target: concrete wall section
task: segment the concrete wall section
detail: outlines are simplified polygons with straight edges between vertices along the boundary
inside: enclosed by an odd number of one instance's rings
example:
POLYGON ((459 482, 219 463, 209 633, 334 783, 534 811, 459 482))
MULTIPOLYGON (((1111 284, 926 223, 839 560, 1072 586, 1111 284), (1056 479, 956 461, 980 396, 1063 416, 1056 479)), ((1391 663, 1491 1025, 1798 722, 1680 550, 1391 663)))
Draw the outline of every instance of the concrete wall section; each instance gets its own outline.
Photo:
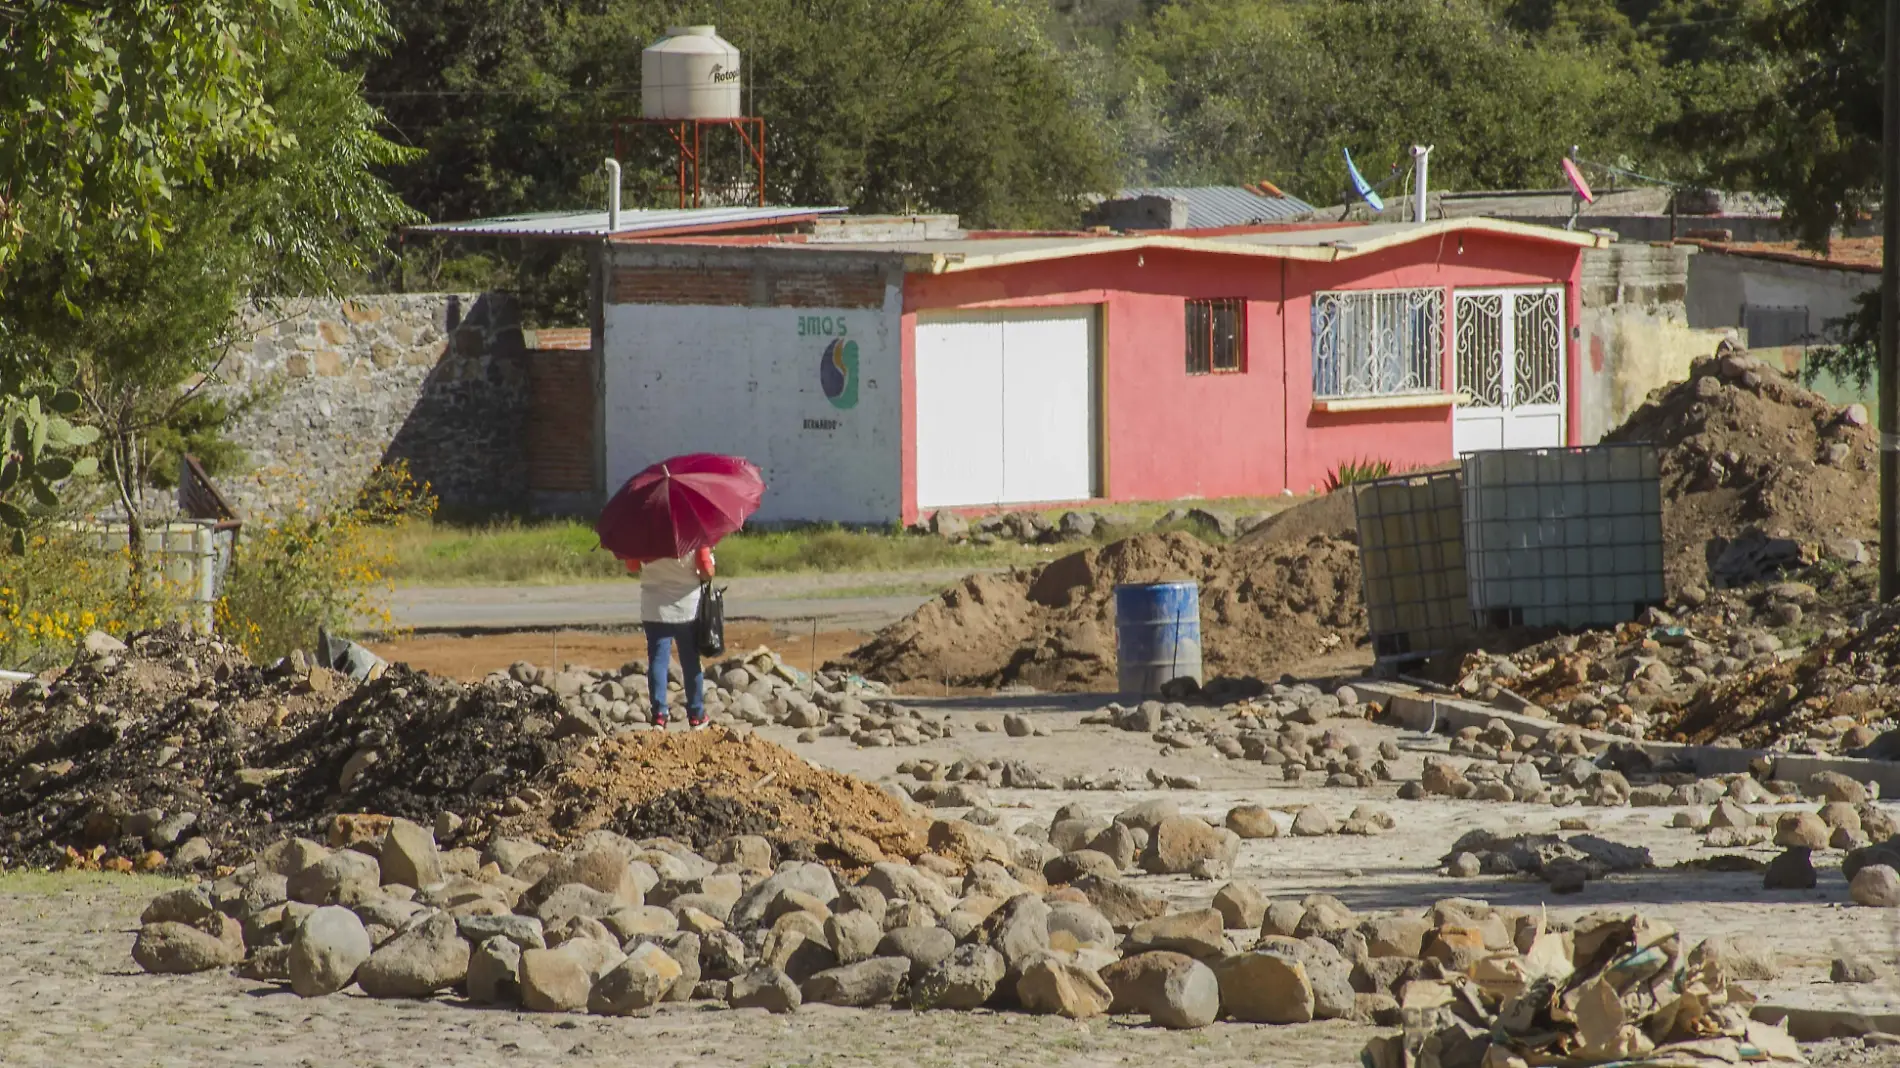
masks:
POLYGON ((1687 312, 1690 326, 1701 328, 1738 328, 1744 325, 1743 306, 1808 309, 1808 328, 1819 341, 1832 340, 1831 324, 1854 313, 1856 297, 1878 286, 1879 273, 1802 264, 1706 249, 1691 261, 1687 282, 1687 312))
POLYGON ((903 513, 900 480, 899 286, 894 260, 793 251, 652 246, 615 249, 603 317, 602 364, 605 484, 613 488, 645 466, 673 455, 709 450, 745 456, 762 468, 769 488, 757 518, 762 521, 827 520, 863 524, 896 523, 903 513))
POLYGON ((1578 388, 1579 410, 1578 443, 1593 444, 1628 418, 1652 392, 1686 379, 1692 361, 1712 354, 1726 335, 1722 330, 1692 330, 1685 302, 1692 265, 1700 259, 1693 246, 1630 244, 1586 251, 1583 257, 1581 325, 1584 357, 1578 388))

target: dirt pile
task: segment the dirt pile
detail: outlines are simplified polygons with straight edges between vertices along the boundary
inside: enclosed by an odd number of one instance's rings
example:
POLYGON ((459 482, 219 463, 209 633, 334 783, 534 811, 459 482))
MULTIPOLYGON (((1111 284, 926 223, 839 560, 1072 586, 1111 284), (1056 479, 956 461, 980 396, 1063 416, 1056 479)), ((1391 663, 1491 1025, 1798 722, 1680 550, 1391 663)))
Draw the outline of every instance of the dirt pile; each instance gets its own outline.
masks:
POLYGON ((582 749, 536 784, 552 801, 545 809, 502 821, 503 833, 560 841, 605 828, 632 838, 671 837, 701 849, 734 834, 758 834, 773 840, 783 852, 864 867, 890 854, 912 857, 924 848, 927 823, 907 814, 905 803, 866 781, 816 767, 789 750, 759 738, 713 728, 703 732, 638 732, 614 736, 582 749))
POLYGON ((470 814, 497 807, 521 784, 556 758, 559 746, 548 737, 561 712, 558 700, 503 679, 470 687, 394 666, 381 679, 359 686, 321 668, 301 670, 288 661, 262 670, 222 643, 168 629, 136 637, 128 650, 82 653, 51 685, 36 682, 17 687, 0 719, 0 862, 36 864, 56 863, 69 845, 133 859, 155 852, 175 866, 199 867, 230 860, 286 833, 314 834, 338 812, 368 812, 429 820, 443 809, 470 814))
POLYGON ((1724 553, 1749 530, 1815 547, 1831 539, 1872 539, 1877 534, 1878 500, 1871 487, 1876 476, 1878 436, 1861 408, 1840 409, 1760 362, 1738 354, 1696 362, 1688 380, 1657 393, 1622 426, 1605 436, 1607 442, 1650 442, 1659 449, 1664 497, 1665 565, 1670 588, 1729 584, 1763 577, 1755 552, 1736 552, 1719 568, 1724 553))
POLYGON ((1828 564, 1795 571, 1782 580, 1737 590, 1719 590, 1693 606, 1679 605, 1676 614, 1653 612, 1643 621, 1615 628, 1549 638, 1513 653, 1477 652, 1465 655, 1455 681, 1460 692, 1490 700, 1504 690, 1544 708, 1565 722, 1633 737, 1708 743, 1724 737, 1746 745, 1781 744, 1826 753, 1864 745, 1866 739, 1849 728, 1873 723, 1886 699, 1868 701, 1847 691, 1881 688, 1888 662, 1884 643, 1898 641, 1862 631, 1874 605, 1874 568, 1828 564), (1882 650, 1876 656, 1859 655, 1848 672, 1825 670, 1845 646, 1882 650), (1798 693, 1782 692, 1793 681, 1798 693))
POLYGON ((1882 759, 1900 759, 1900 731, 1895 731, 1892 711, 1900 700, 1900 609, 1887 608, 1871 614, 1860 627, 1831 630, 1798 658, 1767 664, 1717 680, 1684 700, 1667 703, 1657 710, 1656 736, 1702 744, 1729 738, 1747 747, 1784 747, 1819 753, 1842 752, 1882 759))
POLYGON ((1022 682, 1049 691, 1111 688, 1115 678, 1114 588, 1119 584, 1195 579, 1200 585, 1204 670, 1208 677, 1273 679, 1285 670, 1357 640, 1365 626, 1357 548, 1342 537, 1316 536, 1299 543, 1270 539, 1227 547, 1212 546, 1184 533, 1142 535, 1064 557, 1039 568, 1000 575, 972 575, 906 619, 885 629, 846 660, 851 669, 891 683, 913 682, 993 687, 1022 682))
MULTIPOLYGON (((395 815, 429 825, 443 812, 458 816, 462 844, 480 844, 500 825, 558 840, 568 829, 606 826, 699 842, 760 832, 794 849, 842 860, 903 848, 915 830, 897 801, 857 779, 817 772, 787 750, 720 731, 671 736, 645 732, 644 677, 574 668, 556 673, 526 665, 470 685, 395 665, 363 685, 295 658, 260 669, 228 646, 175 629, 137 635, 128 647, 97 634, 57 676, 20 685, 0 708, 0 866, 74 863, 196 871, 241 862, 261 846, 290 834, 323 840, 339 814, 395 815)), ((773 673, 776 660, 763 651, 727 662, 708 682, 708 706, 721 721, 816 725, 882 744, 918 744, 949 732, 935 719, 906 716, 854 684, 805 679, 803 690, 773 673)))

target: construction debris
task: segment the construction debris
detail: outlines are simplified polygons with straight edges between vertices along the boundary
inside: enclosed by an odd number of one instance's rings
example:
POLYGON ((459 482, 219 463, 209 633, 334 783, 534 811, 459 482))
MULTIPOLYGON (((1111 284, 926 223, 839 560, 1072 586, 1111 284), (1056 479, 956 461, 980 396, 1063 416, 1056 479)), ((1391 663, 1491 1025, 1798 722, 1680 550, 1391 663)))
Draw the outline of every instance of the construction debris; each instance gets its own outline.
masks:
POLYGON ((1481 942, 1468 965, 1449 977, 1408 983, 1398 999, 1405 1030, 1369 1043, 1363 1057, 1369 1068, 1452 1068, 1527 1064, 1730 1065, 1743 1062, 1806 1063, 1796 1043, 1782 1028, 1750 1019, 1753 996, 1725 976, 1722 959, 1706 943, 1683 955, 1683 939, 1670 925, 1628 915, 1586 917, 1565 933, 1549 929, 1540 917, 1519 930, 1519 947, 1486 953, 1481 942))

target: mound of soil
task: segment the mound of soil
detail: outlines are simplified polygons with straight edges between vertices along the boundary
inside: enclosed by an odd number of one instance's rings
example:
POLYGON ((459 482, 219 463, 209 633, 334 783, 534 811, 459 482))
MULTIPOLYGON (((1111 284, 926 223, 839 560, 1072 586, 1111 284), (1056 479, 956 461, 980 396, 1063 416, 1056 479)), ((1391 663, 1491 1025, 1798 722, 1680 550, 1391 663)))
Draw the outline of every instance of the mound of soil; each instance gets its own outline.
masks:
POLYGON ((429 821, 445 809, 466 816, 497 815, 511 796, 570 747, 550 738, 562 712, 558 698, 505 679, 467 686, 393 665, 381 679, 359 686, 320 668, 305 674, 284 663, 262 670, 224 644, 172 629, 137 636, 122 654, 81 655, 50 684, 23 684, 0 715, 0 864, 56 863, 68 848, 104 847, 115 856, 140 858, 153 848, 166 855, 193 837, 210 847, 194 866, 236 862, 260 845, 289 833, 317 836, 336 813, 365 812, 429 821), (151 823, 168 821, 177 829, 154 833, 151 823))
POLYGON ((760 738, 716 728, 697 732, 637 732, 613 736, 576 753, 536 784, 553 799, 549 808, 502 821, 503 833, 528 835, 542 841, 563 840, 605 827, 631 837, 669 836, 700 847, 734 834, 760 834, 773 840, 786 855, 807 855, 853 865, 866 865, 889 855, 914 856, 924 848, 928 823, 909 816, 902 802, 866 781, 817 767, 790 751, 760 738))
POLYGON ((1356 512, 1352 493, 1348 488, 1322 494, 1268 517, 1237 540, 1240 545, 1260 545, 1274 543, 1302 544, 1315 537, 1326 537, 1355 540, 1357 536, 1356 512))
POLYGON ((1025 683, 1044 690, 1082 691, 1112 688, 1115 677, 1114 589, 1118 584, 1194 580, 1200 584, 1204 672, 1209 677, 1274 679, 1287 669, 1359 639, 1365 628, 1357 548, 1342 537, 1316 536, 1294 544, 1269 538, 1221 548, 1179 532, 1141 535, 1059 559, 1036 569, 968 577, 904 620, 886 628, 847 659, 847 666, 863 675, 894 683, 914 681, 988 687, 1025 683))
MULTIPOLYGON (((1688 701, 1662 704, 1656 711, 1658 727, 1650 736, 1702 744, 1731 740, 1747 748, 1770 747, 1812 737, 1839 738, 1854 726, 1888 728, 1900 696, 1900 610, 1889 607, 1874 612, 1863 629, 1833 628, 1798 658, 1702 686, 1688 701)), ((1900 758, 1900 735, 1884 739, 1879 751, 1859 754, 1886 759, 1900 758)))
POLYGON ((1814 544, 1830 538, 1874 539, 1877 534, 1877 436, 1861 411, 1853 417, 1759 361, 1731 355, 1696 362, 1688 380, 1653 395, 1625 424, 1605 436, 1608 442, 1650 442, 1658 448, 1662 474, 1667 577, 1670 589, 1709 583, 1709 566, 1731 539, 1752 527, 1776 537, 1814 544))

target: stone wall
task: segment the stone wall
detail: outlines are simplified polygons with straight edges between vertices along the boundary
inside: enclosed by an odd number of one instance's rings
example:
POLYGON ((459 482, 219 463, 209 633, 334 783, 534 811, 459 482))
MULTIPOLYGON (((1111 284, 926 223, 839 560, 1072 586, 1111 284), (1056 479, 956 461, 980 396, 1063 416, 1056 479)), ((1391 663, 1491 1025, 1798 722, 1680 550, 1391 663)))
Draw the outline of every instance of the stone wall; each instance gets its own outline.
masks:
POLYGON ((245 311, 246 341, 226 354, 215 389, 255 400, 228 435, 251 454, 252 474, 222 480, 221 488, 245 515, 278 513, 307 501, 335 500, 352 495, 376 464, 405 459, 415 477, 429 481, 449 513, 522 509, 529 497, 524 438, 530 396, 528 362, 517 312, 509 298, 490 294, 406 294, 330 300, 293 300, 245 311))

